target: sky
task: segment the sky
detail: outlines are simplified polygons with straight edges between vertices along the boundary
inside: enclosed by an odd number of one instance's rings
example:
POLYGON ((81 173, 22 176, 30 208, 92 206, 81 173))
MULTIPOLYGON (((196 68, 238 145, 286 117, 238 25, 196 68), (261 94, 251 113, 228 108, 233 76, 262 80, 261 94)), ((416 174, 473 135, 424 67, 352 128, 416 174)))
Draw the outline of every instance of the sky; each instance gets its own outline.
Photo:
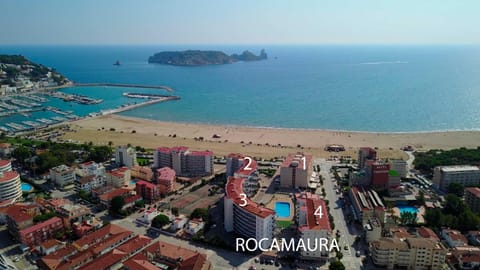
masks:
POLYGON ((0 45, 37 45, 46 44, 50 45, 83 44, 99 45, 162 44, 480 44, 480 1, 476 0, 285 0, 85 0, 78 1, 59 0, 0 0, 0 45))

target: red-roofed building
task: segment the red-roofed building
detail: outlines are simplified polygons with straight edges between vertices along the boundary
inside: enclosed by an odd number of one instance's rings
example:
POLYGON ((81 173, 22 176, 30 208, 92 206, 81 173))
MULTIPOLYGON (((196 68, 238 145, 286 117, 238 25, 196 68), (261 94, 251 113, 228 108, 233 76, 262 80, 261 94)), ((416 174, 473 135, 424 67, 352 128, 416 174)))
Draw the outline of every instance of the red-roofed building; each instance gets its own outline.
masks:
POLYGON ((22 193, 20 176, 17 172, 13 171, 1 171, 0 169, 0 201, 15 200, 16 200, 22 197, 22 193))
POLYGON ((20 239, 19 234, 20 231, 26 228, 33 226, 33 217, 42 213, 39 206, 35 204, 15 204, 8 207, 6 211, 7 224, 9 233, 16 239, 18 240, 20 239))
POLYGON ((142 181, 140 181, 136 183, 136 191, 137 195, 141 196, 144 200, 150 203, 154 202, 160 198, 160 194, 159 189, 156 185, 150 182, 142 181))
POLYGON ((175 191, 174 184, 175 184, 176 174, 174 170, 168 167, 162 167, 164 168, 157 169, 157 182, 160 194, 168 194, 174 191, 175 191))
MULTIPOLYGON (((295 198, 296 216, 298 225, 298 229, 300 237, 306 244, 309 240, 312 243, 318 239, 324 238, 329 239, 331 235, 331 229, 325 202, 318 197, 318 195, 307 192, 295 194, 295 198)), ((301 253, 302 258, 308 260, 320 260, 327 261, 329 254, 328 250, 323 250, 319 248, 317 251, 302 250, 301 253)))
POLYGON ((363 225, 367 224, 372 217, 376 217, 381 221, 385 220, 385 215, 386 209, 380 197, 376 191, 360 186, 352 186, 348 193, 354 211, 353 212, 355 220, 359 220, 363 225))
POLYGON ((12 168, 10 160, 1 160, 0 158, 0 172, 3 172, 12 171, 12 168))
MULTIPOLYGON (((380 191, 387 190, 389 186, 389 180, 390 164, 371 160, 367 160, 365 167, 366 172, 366 176, 369 180, 369 182, 374 189, 380 191)), ((398 183, 399 185, 399 180, 398 183)))
POLYGON ((109 252, 97 258, 85 265, 78 269, 85 270, 113 269, 119 269, 122 265, 122 261, 131 256, 137 253, 152 241, 150 238, 142 235, 138 235, 121 245, 109 252))
POLYGON ((466 270, 479 269, 480 267, 480 251, 476 250, 455 250, 455 249, 451 251, 451 256, 447 259, 451 266, 451 269, 457 269, 466 270))
MULTIPOLYGON (((110 207, 110 203, 112 199, 118 196, 124 197, 125 201, 125 205, 127 202, 127 198, 134 196, 136 197, 135 192, 127 188, 118 188, 120 189, 115 189, 111 191, 105 193, 99 196, 100 203, 106 208, 108 209, 110 207)), ((142 198, 139 196, 138 196, 138 197, 142 198)))
POLYGON ((24 229, 19 232, 18 236, 21 243, 26 245, 32 248, 42 243, 47 240, 51 239, 55 237, 56 233, 63 232, 64 228, 62 219, 58 217, 54 217, 42 222, 38 223, 30 227, 24 229))
POLYGON ((265 248, 269 247, 273 238, 273 231, 275 227, 275 213, 273 210, 260 205, 254 202, 249 199, 246 191, 244 191, 244 184, 248 184, 248 181, 240 177, 230 177, 226 185, 225 190, 226 194, 224 198, 224 225, 227 232, 235 231, 237 233, 248 238, 255 238, 259 240, 266 237, 269 241, 263 241, 264 247, 265 248))
POLYGON ((362 147, 359 149, 358 158, 358 167, 359 169, 363 169, 365 166, 367 161, 370 160, 374 161, 377 157, 377 153, 376 150, 370 147, 362 147))
POLYGON ((295 188, 300 187, 307 188, 309 178, 312 172, 312 168, 311 164, 312 160, 312 155, 305 155, 302 153, 298 153, 296 154, 289 154, 284 161, 281 166, 280 171, 280 186, 286 188, 295 188))
MULTIPOLYGON (((214 268, 208 260, 205 254, 178 246, 170 244, 166 242, 158 241, 144 249, 142 253, 145 257, 137 257, 143 260, 146 256, 150 262, 157 262, 161 264, 166 265, 168 269, 185 270, 210 270, 214 268)), ((137 268, 140 269, 146 269, 144 268, 137 268)))
POLYGON ((417 231, 417 235, 423 238, 434 239, 432 240, 440 241, 440 239, 436 233, 431 229, 427 227, 421 226, 423 227, 418 228, 417 231))
POLYGON ((157 168, 169 167, 175 170, 177 176, 192 177, 205 176, 213 174, 213 152, 209 151, 190 151, 187 147, 181 146, 179 147, 171 147, 173 148, 161 147, 157 148, 154 153, 154 167, 157 168))
POLYGON ((465 203, 469 206, 472 211, 478 214, 480 214, 480 188, 476 187, 468 187, 466 188, 465 189, 465 203))
POLYGON ((127 167, 121 167, 110 171, 106 173, 106 181, 107 185, 111 185, 117 188, 119 188, 129 184, 129 182, 131 179, 131 172, 129 168, 127 167))
POLYGON ((468 241, 466 237, 459 231, 450 229, 442 229, 441 234, 441 235, 446 241, 450 248, 468 246, 468 241))
POLYGON ((230 177, 235 175, 233 174, 243 165, 243 161, 244 157, 242 154, 234 153, 232 153, 227 156, 226 171, 226 177, 230 177))
POLYGON ((125 261, 123 264, 125 269, 128 270, 158 270, 158 267, 149 262, 147 257, 144 254, 140 253, 125 261))
MULTIPOLYGON (((103 261, 105 257, 113 257, 118 258, 117 254, 123 254, 122 259, 129 255, 128 254, 119 250, 109 256, 101 256, 107 254, 116 248, 125 243, 134 237, 134 233, 114 224, 110 224, 96 231, 86 235, 80 239, 65 247, 41 258, 37 265, 42 269, 55 270, 62 270, 77 269, 88 264, 91 266, 89 263, 98 259, 100 263, 104 263, 106 265, 112 263, 111 259, 106 259, 103 261)), ((96 270, 101 269, 109 269, 102 264, 93 263, 96 265, 96 270)), ((116 265, 114 259, 112 265, 116 265)))
POLYGON ((153 172, 151 168, 146 166, 142 166, 136 165, 131 168, 131 178, 134 179, 138 179, 146 181, 151 182, 153 178, 153 172))

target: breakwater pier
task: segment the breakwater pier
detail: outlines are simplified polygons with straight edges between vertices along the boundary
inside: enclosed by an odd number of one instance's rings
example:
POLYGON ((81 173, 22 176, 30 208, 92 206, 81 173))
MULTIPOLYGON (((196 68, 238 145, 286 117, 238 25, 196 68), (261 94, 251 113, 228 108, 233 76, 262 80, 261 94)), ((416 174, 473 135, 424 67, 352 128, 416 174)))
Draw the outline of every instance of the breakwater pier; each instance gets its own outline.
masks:
POLYGON ((133 84, 117 83, 74 83, 74 84, 70 86, 101 86, 120 87, 136 88, 153 89, 159 89, 164 90, 168 92, 172 92, 175 90, 174 89, 168 86, 156 85, 133 84))

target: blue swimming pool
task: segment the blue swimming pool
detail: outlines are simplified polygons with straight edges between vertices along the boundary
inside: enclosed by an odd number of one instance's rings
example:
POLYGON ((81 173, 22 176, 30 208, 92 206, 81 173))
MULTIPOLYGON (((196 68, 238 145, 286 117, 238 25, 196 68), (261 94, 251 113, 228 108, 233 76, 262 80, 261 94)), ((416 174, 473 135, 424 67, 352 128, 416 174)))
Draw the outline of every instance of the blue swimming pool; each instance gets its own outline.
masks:
POLYGON ((136 185, 137 180, 130 180, 130 185, 136 185))
POLYGON ((29 192, 33 191, 33 187, 30 184, 26 183, 21 183, 21 186, 22 192, 29 192))
POLYGON ((400 213, 405 212, 414 213, 414 214, 418 213, 418 208, 413 206, 396 206, 400 209, 399 210, 400 213))
POLYGON ((290 217, 290 204, 287 202, 275 202, 275 211, 278 217, 281 218, 286 218, 290 217))

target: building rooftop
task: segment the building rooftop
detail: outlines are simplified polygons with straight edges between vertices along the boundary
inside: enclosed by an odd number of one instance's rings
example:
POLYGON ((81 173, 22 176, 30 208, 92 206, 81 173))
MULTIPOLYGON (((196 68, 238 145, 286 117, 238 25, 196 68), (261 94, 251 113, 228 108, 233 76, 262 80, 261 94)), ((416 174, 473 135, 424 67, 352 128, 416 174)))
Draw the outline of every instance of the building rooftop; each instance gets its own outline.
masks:
POLYGON ((63 164, 61 165, 52 168, 49 170, 57 173, 69 172, 72 171, 73 173, 73 170, 68 166, 63 164))
POLYGON ((146 236, 142 235, 137 235, 120 246, 117 249, 126 253, 127 254, 131 254, 134 252, 147 245, 152 241, 152 239, 146 236))
POLYGON ((10 160, 0 160, 0 167, 3 167, 11 165, 11 164, 10 160))
POLYGON ((117 249, 115 249, 105 254, 86 264, 77 269, 82 270, 90 270, 109 269, 114 265, 120 262, 120 261, 128 256, 126 253, 117 249))
POLYGON ((300 200, 304 202, 306 215, 307 219, 307 224, 304 226, 298 228, 302 231, 305 230, 324 230, 331 231, 331 227, 329 221, 327 208, 325 202, 319 198, 316 194, 312 194, 308 192, 304 192, 296 195, 297 200, 300 200), (322 216, 318 215, 314 215, 317 210, 319 206, 322 208, 322 216))
POLYGON ((245 206, 242 206, 243 209, 257 216, 265 218, 276 213, 273 210, 260 205, 252 201, 247 197, 245 198, 239 194, 244 194, 243 189, 243 185, 244 179, 240 177, 229 177, 227 184, 225 188, 226 192, 226 198, 233 200, 234 204, 241 205, 245 204, 245 199, 247 203, 245 206))
POLYGON ((20 231, 21 234, 27 234, 38 231, 41 231, 42 228, 49 227, 53 224, 59 222, 63 225, 62 219, 61 219, 58 217, 53 217, 43 222, 38 223, 32 226, 27 228, 20 231))
POLYGON ((476 187, 468 187, 464 189, 466 190, 465 191, 472 194, 473 195, 478 198, 480 198, 480 188, 476 187))
POLYGON ((100 241, 105 238, 110 236, 115 235, 126 233, 132 234, 133 232, 130 231, 125 229, 124 228, 114 224, 108 224, 108 225, 96 231, 86 235, 80 239, 74 242, 78 247, 90 246, 100 241))
POLYGON ((123 263, 124 266, 130 270, 157 270, 160 269, 148 261, 148 258, 144 255, 140 253, 134 256, 123 263))
POLYGON ((156 185, 150 182, 144 181, 143 180, 136 182, 136 185, 139 186, 145 186, 151 188, 156 188, 156 185))
POLYGON ((184 152, 188 150, 188 147, 184 146, 178 146, 176 147, 170 147, 172 148, 166 147, 158 147, 156 150, 160 152, 166 153, 175 152, 184 152))
POLYGON ((0 172, 0 183, 5 182, 7 182, 13 180, 17 178, 19 178, 19 174, 17 172, 13 171, 6 171, 4 172, 0 172))
POLYGON ((434 239, 435 240, 440 241, 440 239, 435 232, 431 229, 423 226, 419 228, 418 227, 417 232, 421 237, 426 238, 434 239))
POLYGON ((21 223, 33 219, 33 216, 38 208, 39 207, 35 204, 16 204, 9 206, 7 210, 6 211, 7 216, 8 216, 17 223, 21 223))
POLYGON ((301 153, 294 154, 290 153, 283 162, 281 166, 282 167, 288 167, 295 166, 299 169, 305 170, 306 169, 310 166, 313 156, 311 155, 305 155, 301 153), (305 158, 305 164, 307 168, 304 168, 304 163, 302 159, 304 156, 305 158))
POLYGON ((58 245, 60 243, 55 239, 50 239, 46 241, 41 244, 40 246, 44 248, 44 249, 48 249, 58 245))
POLYGON ((243 162, 241 166, 235 173, 243 176, 247 176, 257 170, 257 161, 253 159, 251 159, 251 163, 249 160, 245 159, 243 159, 243 162))
POLYGON ((100 200, 105 201, 109 201, 118 196, 123 196, 133 191, 127 188, 119 188, 105 193, 99 196, 100 200))
POLYGON ((441 171, 446 172, 455 172, 472 171, 478 171, 480 170, 478 166, 464 165, 454 165, 452 166, 442 166, 440 167, 441 171))
POLYGON ((174 181, 176 176, 176 171, 168 167, 162 167, 164 168, 157 169, 157 173, 158 177, 156 178, 163 180, 174 181))
POLYGON ((168 242, 158 241, 146 248, 145 251, 148 253, 153 254, 161 258, 167 258, 171 260, 176 260, 180 262, 177 264, 178 270, 203 270, 210 269, 210 263, 207 259, 207 257, 205 254, 178 246, 167 243, 168 242))

